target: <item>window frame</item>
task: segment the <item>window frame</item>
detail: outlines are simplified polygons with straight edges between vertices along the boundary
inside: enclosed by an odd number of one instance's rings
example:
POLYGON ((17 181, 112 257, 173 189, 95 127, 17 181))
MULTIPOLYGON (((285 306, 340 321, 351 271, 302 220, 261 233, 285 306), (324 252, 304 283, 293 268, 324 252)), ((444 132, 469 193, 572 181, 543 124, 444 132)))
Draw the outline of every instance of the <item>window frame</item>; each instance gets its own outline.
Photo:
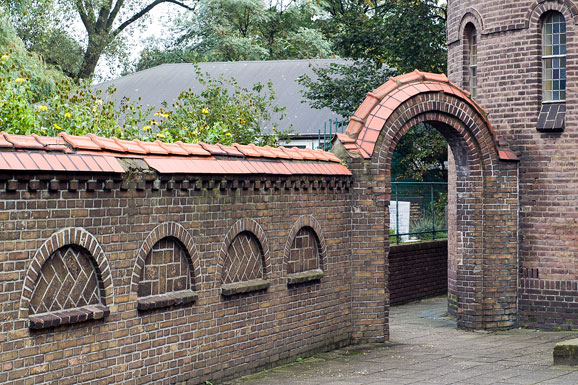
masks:
POLYGON ((567 24, 563 14, 556 11, 547 12, 542 18, 541 29, 541 70, 542 74, 541 89, 541 98, 543 104, 562 103, 566 103, 567 79, 567 24), (554 68, 554 64, 558 58, 560 62, 558 66, 554 68), (547 30, 548 25, 552 26, 550 34, 547 30), (547 89, 547 82, 551 82, 550 89, 547 89), (555 32, 555 25, 559 25, 559 30, 555 32), (555 82, 559 82, 558 88, 554 88, 555 82), (550 44, 548 44, 548 35, 551 35, 550 44), (558 71, 558 76, 553 75, 555 71, 558 71), (550 54, 546 54, 549 47, 550 49, 550 54), (550 70, 552 75, 547 75, 550 70), (553 95, 558 94, 558 99, 553 95), (557 47, 558 53, 554 53, 557 47), (557 36, 558 43, 555 42, 557 36), (558 20, 554 20, 555 16, 558 20))

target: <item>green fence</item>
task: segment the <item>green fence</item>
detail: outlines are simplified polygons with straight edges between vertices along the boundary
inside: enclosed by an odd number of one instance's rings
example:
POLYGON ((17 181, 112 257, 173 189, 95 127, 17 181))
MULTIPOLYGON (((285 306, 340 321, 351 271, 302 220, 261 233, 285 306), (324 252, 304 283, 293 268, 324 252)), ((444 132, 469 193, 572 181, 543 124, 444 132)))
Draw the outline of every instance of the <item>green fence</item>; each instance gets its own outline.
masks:
POLYGON ((336 117, 335 119, 331 119, 324 123, 324 129, 318 129, 318 142, 317 149, 322 149, 326 151, 330 151, 332 147, 331 141, 332 137, 335 133, 344 133, 347 127, 347 121, 339 121, 336 117))
POLYGON ((390 204, 390 244, 406 242, 429 240, 441 238, 447 238, 447 182, 392 182, 392 192, 390 204))

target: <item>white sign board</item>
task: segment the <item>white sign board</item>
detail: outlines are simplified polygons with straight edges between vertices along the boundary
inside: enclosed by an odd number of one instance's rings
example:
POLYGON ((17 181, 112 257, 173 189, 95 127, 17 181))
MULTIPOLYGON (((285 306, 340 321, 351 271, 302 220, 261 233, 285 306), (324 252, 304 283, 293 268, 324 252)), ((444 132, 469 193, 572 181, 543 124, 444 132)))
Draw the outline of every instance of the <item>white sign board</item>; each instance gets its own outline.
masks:
MULTIPOLYGON (((391 201, 389 206, 390 220, 390 229, 396 230, 399 224, 399 233, 406 233, 410 232, 410 202, 397 201, 391 201), (399 218, 395 217, 399 214, 399 218)), ((404 235, 400 237, 402 242, 409 242, 409 235, 404 235)))

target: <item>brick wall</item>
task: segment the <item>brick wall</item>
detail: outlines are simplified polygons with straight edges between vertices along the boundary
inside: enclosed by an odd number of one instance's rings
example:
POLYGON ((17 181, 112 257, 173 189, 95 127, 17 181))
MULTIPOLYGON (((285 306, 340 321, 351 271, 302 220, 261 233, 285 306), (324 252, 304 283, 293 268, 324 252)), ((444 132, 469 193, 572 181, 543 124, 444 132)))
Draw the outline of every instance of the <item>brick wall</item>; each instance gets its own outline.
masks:
POLYGON ((394 305, 440 294, 446 294, 448 289, 448 240, 438 240, 440 241, 425 242, 403 245, 392 245, 388 256, 389 270, 389 282, 390 304, 394 305))
POLYGON ((578 2, 570 0, 557 1, 517 0, 497 1, 452 0, 449 4, 448 41, 449 45, 449 78, 458 84, 465 85, 465 74, 463 66, 464 44, 463 29, 471 22, 478 30, 478 101, 487 109, 496 134, 507 140, 520 160, 519 191, 519 271, 536 270, 540 276, 528 279, 520 276, 519 296, 520 306, 520 323, 526 326, 549 327, 572 324, 574 328, 578 327, 578 318, 558 317, 558 310, 564 307, 572 296, 578 297, 575 287, 578 277, 578 178, 576 171, 578 160, 578 111, 577 107, 578 55, 578 30, 577 26, 578 2), (542 103, 541 66, 541 17, 550 10, 563 13, 567 26, 567 86, 565 128, 563 132, 540 132, 537 128, 542 103), (564 293, 551 287, 566 286, 564 293), (544 306, 545 301, 556 305, 544 306))
POLYGON ((104 174, 24 173, 4 173, 0 179, 0 286, 2 383, 100 383, 118 384, 151 383, 202 383, 237 375, 318 350, 344 345, 351 342, 350 252, 351 196, 348 177, 303 176, 219 178, 148 173, 104 174), (300 275, 313 267, 313 273, 288 286, 288 277, 297 267, 300 275), (226 296, 223 288, 231 282, 234 286, 226 296), (267 282, 265 286, 255 286, 255 280, 267 282), (303 256, 304 262, 286 265, 303 256), (299 244, 306 249, 299 255, 299 244))

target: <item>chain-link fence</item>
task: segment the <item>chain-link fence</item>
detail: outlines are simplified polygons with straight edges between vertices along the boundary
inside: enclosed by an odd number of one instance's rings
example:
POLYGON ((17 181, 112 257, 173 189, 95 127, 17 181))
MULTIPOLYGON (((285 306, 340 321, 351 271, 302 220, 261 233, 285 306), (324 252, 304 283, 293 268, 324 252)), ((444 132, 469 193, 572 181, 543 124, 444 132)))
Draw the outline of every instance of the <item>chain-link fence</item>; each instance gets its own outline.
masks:
POLYGON ((447 182, 392 182, 392 192, 390 204, 390 244, 398 244, 404 242, 411 242, 447 238, 447 182))

